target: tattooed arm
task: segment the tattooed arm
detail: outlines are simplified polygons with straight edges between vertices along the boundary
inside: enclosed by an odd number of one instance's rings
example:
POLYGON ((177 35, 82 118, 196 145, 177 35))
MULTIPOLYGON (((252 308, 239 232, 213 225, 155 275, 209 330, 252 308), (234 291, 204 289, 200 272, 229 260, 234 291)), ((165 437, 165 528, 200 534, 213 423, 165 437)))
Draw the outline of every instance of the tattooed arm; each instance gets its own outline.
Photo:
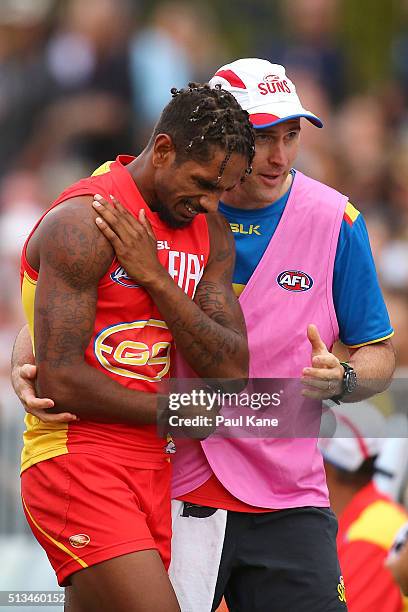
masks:
MULTIPOLYGON (((207 215, 210 238, 210 257, 202 278, 197 288, 194 301, 201 309, 187 314, 183 309, 175 309, 170 312, 167 322, 175 338, 177 347, 182 351, 183 355, 194 370, 203 377, 247 379, 249 367, 249 355, 245 322, 241 308, 232 288, 232 280, 235 263, 235 242, 229 226, 223 217, 217 213, 207 215)), ((160 299, 158 295, 155 299, 160 299)))
POLYGON ((232 290, 232 277, 235 260, 235 243, 227 222, 217 213, 206 214, 210 237, 210 257, 201 280, 197 288, 194 303, 178 286, 163 267, 158 263, 156 240, 150 224, 142 210, 138 220, 127 212, 115 198, 113 207, 101 198, 93 204, 101 217, 97 218, 98 227, 115 248, 116 255, 128 274, 148 291, 161 313, 173 335, 177 348, 199 376, 206 378, 245 379, 248 374, 249 358, 245 324, 241 308, 232 290), (145 261, 151 262, 146 266, 145 261))
POLYGON ((95 225, 95 214, 91 207, 91 198, 84 201, 74 199, 60 205, 46 215, 30 240, 27 250, 27 257, 31 266, 39 270, 35 303, 34 330, 36 363, 38 367, 37 395, 54 399, 55 407, 50 412, 69 412, 83 418, 101 421, 140 424, 154 423, 156 419, 157 395, 128 389, 85 362, 84 354, 93 332, 96 307, 98 282, 108 269, 113 257, 113 249, 95 225))
POLYGON ((177 348, 189 364, 201 377, 208 378, 245 379, 248 375, 249 357, 245 321, 238 301, 232 289, 232 277, 235 261, 235 245, 233 236, 227 223, 219 214, 207 214, 210 239, 210 257, 201 280, 197 288, 193 303, 173 281, 169 283, 167 279, 158 279, 147 288, 166 321, 173 335, 177 348))

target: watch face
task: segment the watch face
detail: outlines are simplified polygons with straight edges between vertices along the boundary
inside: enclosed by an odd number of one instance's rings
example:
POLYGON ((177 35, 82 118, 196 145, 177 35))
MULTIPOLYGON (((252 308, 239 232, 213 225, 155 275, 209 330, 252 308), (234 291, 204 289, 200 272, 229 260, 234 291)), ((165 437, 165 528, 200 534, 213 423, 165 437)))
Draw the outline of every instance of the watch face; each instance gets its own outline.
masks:
POLYGON ((357 376, 354 370, 349 370, 345 372, 344 379, 344 387, 346 392, 351 393, 356 389, 357 385, 357 376))

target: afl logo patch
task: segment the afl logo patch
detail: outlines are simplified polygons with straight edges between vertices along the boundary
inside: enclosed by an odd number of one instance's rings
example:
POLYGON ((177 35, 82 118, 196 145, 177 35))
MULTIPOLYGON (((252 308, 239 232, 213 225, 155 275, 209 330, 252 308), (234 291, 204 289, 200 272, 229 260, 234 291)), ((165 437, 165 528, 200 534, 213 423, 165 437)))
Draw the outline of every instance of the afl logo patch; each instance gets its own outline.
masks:
POLYGON ((77 534, 69 537, 69 542, 73 548, 82 548, 89 544, 90 540, 90 537, 86 534, 77 534))
POLYGON ((313 285, 313 279, 309 275, 304 272, 297 270, 287 270, 280 273, 277 278, 277 283, 284 289, 288 291, 297 292, 301 292, 306 291, 311 289, 313 285))
POLYGON ((123 267, 119 266, 113 271, 110 275, 111 280, 123 286, 130 288, 137 288, 141 286, 134 281, 131 277, 129 277, 126 271, 123 267))

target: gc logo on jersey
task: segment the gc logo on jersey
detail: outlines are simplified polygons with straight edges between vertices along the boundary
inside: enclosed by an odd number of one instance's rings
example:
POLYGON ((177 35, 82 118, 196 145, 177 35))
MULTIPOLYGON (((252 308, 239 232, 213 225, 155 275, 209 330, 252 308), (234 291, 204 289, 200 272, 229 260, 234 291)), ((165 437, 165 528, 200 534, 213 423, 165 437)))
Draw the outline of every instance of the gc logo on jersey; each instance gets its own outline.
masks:
POLYGON ((311 289, 313 285, 313 279, 307 273, 297 270, 287 270, 280 273, 276 279, 278 284, 284 289, 288 291, 297 292, 301 292, 306 291, 311 289))
POLYGON ((119 266, 113 271, 110 275, 111 280, 123 286, 130 288, 137 288, 141 286, 134 281, 131 277, 129 277, 126 271, 123 267, 119 266))
POLYGON ((168 340, 169 334, 165 321, 150 319, 117 324, 107 327, 98 334, 94 341, 94 353, 99 363, 107 370, 119 376, 153 382, 158 382, 168 373, 170 366, 170 354, 171 344, 168 340), (149 343, 149 337, 155 338, 155 342, 149 343), (156 340, 162 336, 161 342, 156 340), (159 329, 164 330, 161 334, 159 329))

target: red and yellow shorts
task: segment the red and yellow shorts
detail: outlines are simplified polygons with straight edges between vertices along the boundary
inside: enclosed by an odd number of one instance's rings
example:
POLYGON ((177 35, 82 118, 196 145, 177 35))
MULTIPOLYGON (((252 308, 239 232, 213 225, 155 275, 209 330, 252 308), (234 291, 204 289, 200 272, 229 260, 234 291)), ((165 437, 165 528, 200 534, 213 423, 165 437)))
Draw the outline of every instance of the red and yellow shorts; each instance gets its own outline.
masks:
POLYGON ((22 495, 24 511, 33 533, 45 551, 57 575, 58 582, 62 587, 70 584, 69 576, 77 571, 109 559, 140 550, 157 549, 167 570, 170 560, 171 526, 170 493, 171 465, 166 461, 155 469, 136 469, 116 464, 102 457, 88 454, 72 454, 68 453, 36 464, 22 473, 22 495))

